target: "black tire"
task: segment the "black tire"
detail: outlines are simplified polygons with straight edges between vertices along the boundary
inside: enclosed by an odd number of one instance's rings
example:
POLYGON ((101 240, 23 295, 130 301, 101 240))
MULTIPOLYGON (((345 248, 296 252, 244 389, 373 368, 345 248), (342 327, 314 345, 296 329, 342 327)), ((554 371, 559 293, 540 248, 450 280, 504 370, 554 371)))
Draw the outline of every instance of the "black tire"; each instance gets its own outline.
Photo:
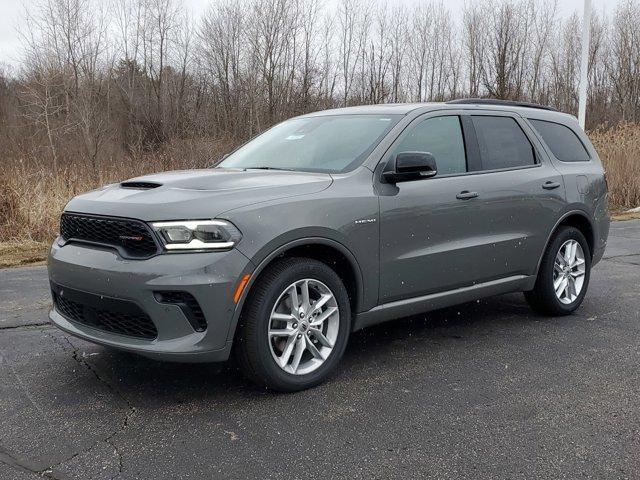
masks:
POLYGON ((535 285, 533 290, 524 292, 527 301, 533 310, 541 314, 551 316, 559 316, 568 315, 575 311, 581 304, 588 289, 591 267, 591 255, 588 243, 581 231, 573 227, 566 226, 557 230, 551 240, 542 258, 535 285), (574 240, 579 243, 584 253, 585 261, 585 273, 582 288, 574 301, 568 304, 561 302, 556 295, 553 284, 554 266, 555 258, 561 247, 567 240, 574 240))
POLYGON ((326 380, 335 369, 344 353, 351 329, 351 309, 347 291, 340 277, 328 266, 316 260, 305 258, 286 258, 276 262, 261 274, 251 291, 244 306, 234 348, 237 361, 243 374, 254 383, 277 391, 290 392, 306 389, 319 384, 326 380), (271 312, 283 291, 294 282, 304 279, 312 279, 320 281, 330 289, 336 300, 339 311, 339 326, 338 333, 333 349, 322 365, 308 374, 296 375, 284 371, 276 362, 271 353, 268 334, 271 312))

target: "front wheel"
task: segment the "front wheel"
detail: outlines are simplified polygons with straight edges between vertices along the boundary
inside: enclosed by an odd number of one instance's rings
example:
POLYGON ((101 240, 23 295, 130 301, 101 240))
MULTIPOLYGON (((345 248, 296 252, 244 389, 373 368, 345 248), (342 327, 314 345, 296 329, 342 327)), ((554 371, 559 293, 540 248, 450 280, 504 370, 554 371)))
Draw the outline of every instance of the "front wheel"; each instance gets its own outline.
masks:
POLYGON ((535 285, 533 290, 525 293, 525 297, 532 308, 540 313, 553 316, 570 314, 581 305, 586 293, 590 277, 591 263, 591 256, 588 244, 581 231, 573 227, 561 227, 554 235, 542 259, 535 285))
POLYGON ((251 292, 243 312, 236 348, 237 357, 243 373, 254 382, 272 389, 282 391, 297 391, 319 384, 329 376, 338 363, 344 352, 350 332, 351 316, 348 294, 339 276, 328 266, 318 261, 304 258, 287 258, 279 261, 262 274, 251 292))

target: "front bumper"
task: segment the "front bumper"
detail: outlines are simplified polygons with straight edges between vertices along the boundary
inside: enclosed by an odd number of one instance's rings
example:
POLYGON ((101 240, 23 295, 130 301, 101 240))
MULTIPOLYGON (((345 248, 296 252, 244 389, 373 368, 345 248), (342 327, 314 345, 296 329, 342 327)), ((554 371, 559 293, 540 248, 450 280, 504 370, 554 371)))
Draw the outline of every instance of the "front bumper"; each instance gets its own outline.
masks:
POLYGON ((120 257, 115 251, 73 244, 61 247, 56 242, 50 252, 48 265, 50 281, 57 286, 95 295, 132 302, 150 317, 157 330, 157 337, 151 340, 114 333, 78 322, 61 314, 55 307, 50 313, 50 320, 65 332, 92 342, 129 351, 160 360, 200 362, 226 360, 229 355, 233 334, 231 326, 235 324, 236 306, 233 300, 233 294, 242 276, 252 270, 251 262, 236 249, 224 252, 204 253, 164 254, 145 260, 127 260, 120 257), (178 291, 190 293, 198 302, 207 321, 207 329, 198 333, 189 321, 180 306, 160 303, 153 294, 160 291, 178 291))

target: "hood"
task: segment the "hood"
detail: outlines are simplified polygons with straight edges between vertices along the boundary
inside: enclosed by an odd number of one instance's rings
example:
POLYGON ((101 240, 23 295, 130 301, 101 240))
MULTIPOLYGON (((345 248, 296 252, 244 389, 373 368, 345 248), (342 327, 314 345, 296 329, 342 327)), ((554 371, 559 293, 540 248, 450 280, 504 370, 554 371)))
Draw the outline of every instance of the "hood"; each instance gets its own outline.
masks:
POLYGON ((65 210, 82 213, 136 218, 146 221, 155 221, 214 218, 229 210, 254 204, 283 198, 318 193, 331 185, 332 178, 329 174, 283 171, 251 170, 215 168, 211 169, 167 172, 139 177, 117 184, 112 185, 77 196, 68 203, 65 210))

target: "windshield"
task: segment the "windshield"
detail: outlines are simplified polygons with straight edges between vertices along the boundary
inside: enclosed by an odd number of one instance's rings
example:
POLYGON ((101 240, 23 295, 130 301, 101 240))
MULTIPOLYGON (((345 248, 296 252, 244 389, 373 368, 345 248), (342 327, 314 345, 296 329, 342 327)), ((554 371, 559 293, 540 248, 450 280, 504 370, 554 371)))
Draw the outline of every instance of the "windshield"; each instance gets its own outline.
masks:
POLYGON ((248 169, 261 168, 333 173, 342 173, 353 169, 360 165, 380 141, 398 121, 401 116, 395 115, 336 115, 299 118, 286 121, 275 126, 238 149, 217 166, 227 168, 244 168, 248 169))

